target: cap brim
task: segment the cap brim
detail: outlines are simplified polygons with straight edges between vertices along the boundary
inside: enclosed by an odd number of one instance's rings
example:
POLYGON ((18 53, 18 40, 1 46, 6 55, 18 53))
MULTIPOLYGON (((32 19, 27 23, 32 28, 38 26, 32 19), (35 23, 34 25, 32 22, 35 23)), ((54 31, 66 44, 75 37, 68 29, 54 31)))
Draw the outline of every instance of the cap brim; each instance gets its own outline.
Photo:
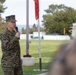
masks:
POLYGON ((17 22, 17 20, 8 20, 10 21, 6 21, 9 22, 17 22))

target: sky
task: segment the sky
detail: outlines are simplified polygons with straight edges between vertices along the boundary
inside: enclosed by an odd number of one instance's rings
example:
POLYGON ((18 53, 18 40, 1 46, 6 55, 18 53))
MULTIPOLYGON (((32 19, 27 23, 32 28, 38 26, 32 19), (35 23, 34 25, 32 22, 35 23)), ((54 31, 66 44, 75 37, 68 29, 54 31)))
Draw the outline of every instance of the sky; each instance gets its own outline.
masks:
MULTIPOLYGON (((7 8, 4 13, 1 14, 1 16, 5 19, 6 16, 11 15, 16 15, 17 24, 20 25, 26 25, 26 0, 6 0, 5 4, 4 2, 4 7, 8 7, 7 8)), ((49 8, 49 5, 54 4, 59 4, 57 5, 62 4, 64 4, 66 6, 71 7, 75 9, 76 9, 76 0, 39 0, 39 5, 40 9, 39 13, 40 13, 39 17, 40 25, 42 25, 42 23, 43 17, 41 17, 47 13, 43 10, 45 10, 49 8)), ((35 18, 35 13, 34 0, 29 0, 29 25, 37 24, 37 20, 35 18)))

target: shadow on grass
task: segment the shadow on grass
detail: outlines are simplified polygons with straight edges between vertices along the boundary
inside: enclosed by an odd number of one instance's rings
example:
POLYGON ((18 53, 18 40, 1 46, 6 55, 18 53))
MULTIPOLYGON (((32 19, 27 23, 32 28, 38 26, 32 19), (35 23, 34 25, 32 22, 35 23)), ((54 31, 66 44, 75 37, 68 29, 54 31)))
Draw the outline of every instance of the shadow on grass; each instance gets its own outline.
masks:
MULTIPOLYGON (((44 73, 44 72, 47 72, 46 70, 47 70, 47 65, 48 63, 42 63, 42 69, 45 69, 45 71, 43 71, 42 70, 40 71, 39 69, 41 68, 39 67, 39 63, 35 63, 33 66, 23 66, 23 75, 37 75, 37 74, 44 73), (37 69, 38 69, 38 70, 37 69), (37 70, 37 71, 36 70, 37 70)), ((3 75, 2 69, 0 64, 0 75, 3 75)))
POLYGON ((39 63, 35 63, 35 65, 31 66, 23 66, 23 71, 24 75, 36 75, 42 73, 47 72, 48 68, 48 63, 42 63, 42 70, 40 71, 39 63))

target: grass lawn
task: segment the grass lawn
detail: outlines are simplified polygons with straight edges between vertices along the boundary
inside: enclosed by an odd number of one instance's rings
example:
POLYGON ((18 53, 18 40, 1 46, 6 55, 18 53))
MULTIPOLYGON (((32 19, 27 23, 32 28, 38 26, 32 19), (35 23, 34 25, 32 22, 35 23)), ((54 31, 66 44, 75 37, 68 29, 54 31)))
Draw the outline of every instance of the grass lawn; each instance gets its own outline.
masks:
MULTIPOLYGON (((42 62, 42 69, 47 69, 48 67, 49 62, 52 60, 55 54, 55 51, 57 51, 58 47, 62 44, 68 41, 57 41, 45 40, 41 40, 40 42, 41 46, 40 44, 41 48, 41 52, 42 62)), ((35 57, 35 65, 31 66, 23 66, 23 71, 24 75, 36 75, 47 71, 35 71, 35 69, 39 69, 39 59, 38 46, 38 40, 31 40, 31 43, 29 45, 29 54, 33 57, 35 57)), ((21 57, 24 57, 22 56, 26 54, 26 40, 20 40, 21 53, 21 57)), ((2 55, 1 48, 1 42, 0 44, 0 60, 2 55)), ((1 64, 0 67, 0 75, 3 75, 1 67, 1 64)))

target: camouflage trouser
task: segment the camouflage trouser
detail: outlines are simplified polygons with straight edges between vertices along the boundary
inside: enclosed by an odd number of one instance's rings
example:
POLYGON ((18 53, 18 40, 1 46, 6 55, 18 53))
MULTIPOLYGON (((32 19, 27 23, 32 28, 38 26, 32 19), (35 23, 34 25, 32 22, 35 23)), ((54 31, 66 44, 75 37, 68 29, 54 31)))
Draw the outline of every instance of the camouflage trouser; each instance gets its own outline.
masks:
POLYGON ((14 68, 10 67, 2 67, 4 74, 5 75, 23 75, 22 68, 23 67, 16 67, 14 68))

